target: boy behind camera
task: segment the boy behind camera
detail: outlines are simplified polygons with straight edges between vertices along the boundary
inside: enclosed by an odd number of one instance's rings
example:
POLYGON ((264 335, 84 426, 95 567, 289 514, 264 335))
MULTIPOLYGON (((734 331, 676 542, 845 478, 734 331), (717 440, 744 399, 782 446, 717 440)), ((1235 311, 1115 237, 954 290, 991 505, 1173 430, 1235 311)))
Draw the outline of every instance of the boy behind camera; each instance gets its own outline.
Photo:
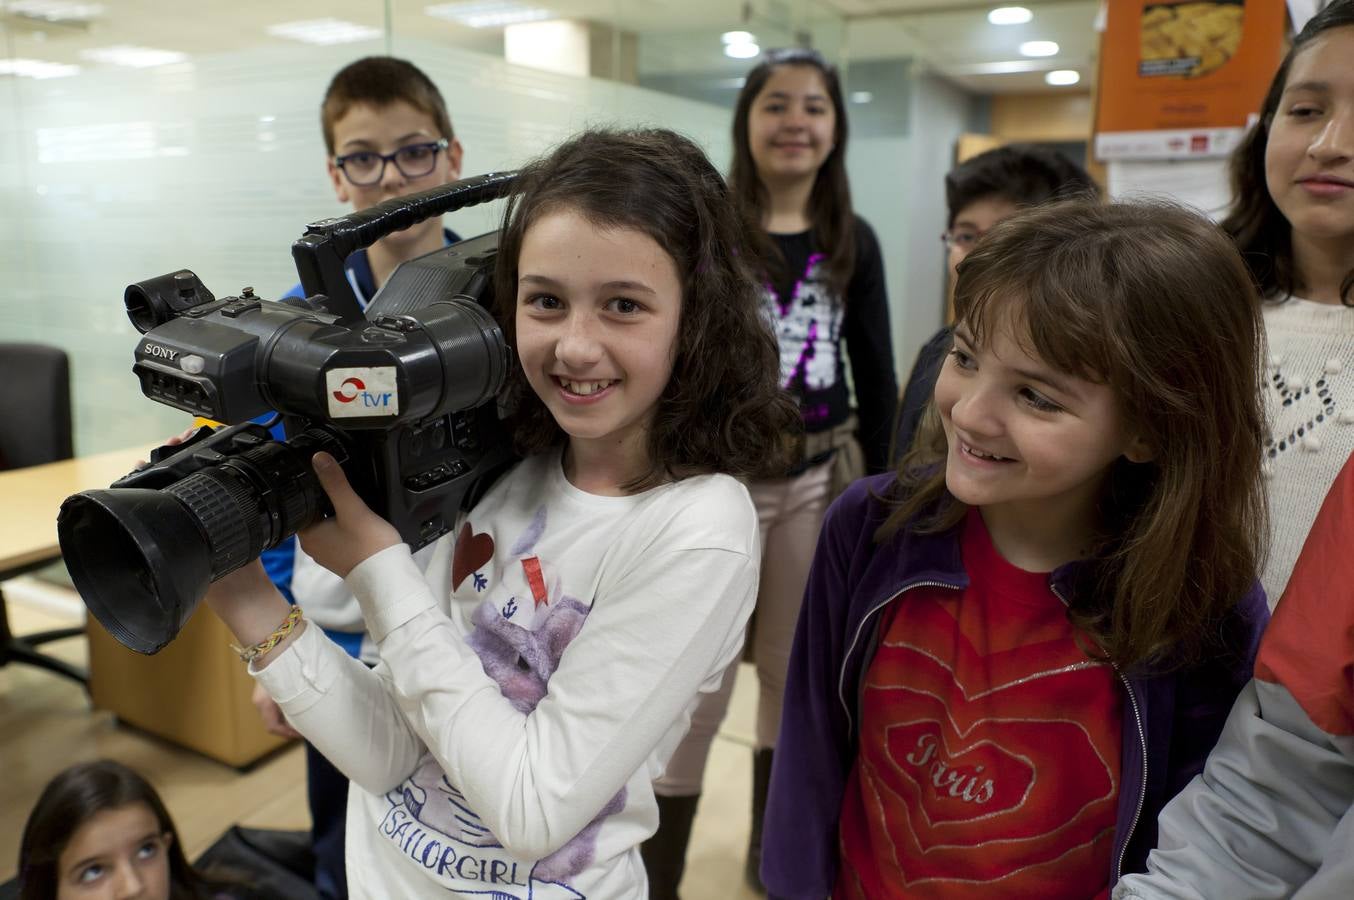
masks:
MULTIPOLYGON (((1099 195, 1098 185, 1082 167, 1056 151, 1031 144, 1013 144, 987 150, 956 166, 945 178, 948 219, 943 238, 947 251, 948 285, 952 291, 958 265, 989 229, 1023 209, 1057 198, 1099 195)), ((890 459, 894 465, 908 452, 933 393, 939 371, 953 344, 951 328, 945 324, 920 350, 900 398, 890 459)))
MULTIPOLYGON (((330 83, 321 107, 321 123, 326 146, 326 170, 338 200, 358 212, 387 200, 455 182, 459 178, 463 149, 455 136, 442 94, 424 73, 406 60, 383 56, 360 59, 341 70, 330 83)), ((434 217, 388 236, 349 257, 345 266, 360 303, 364 306, 400 263, 436 250, 458 239, 434 217)), ((298 284, 288 295, 302 295, 298 284)))
MULTIPOLYGON (((338 72, 329 85, 320 110, 326 149, 326 171, 338 200, 358 212, 387 200, 455 182, 460 177, 462 148, 454 133, 443 97, 428 76, 408 61, 386 56, 360 58, 338 72)), ((303 609, 305 616, 354 657, 373 665, 377 658, 356 603, 341 580, 298 551, 292 538, 262 556, 270 576, 283 592, 303 609)), ((307 742, 307 790, 311 814, 316 888, 324 900, 338 900, 347 896, 344 862, 344 827, 348 786, 346 778, 307 742)), ((460 240, 434 217, 387 236, 348 257, 344 269, 358 301, 364 308, 399 264, 460 240)), ((252 698, 270 732, 298 738, 267 693, 257 686, 252 698)), ((284 296, 305 296, 299 283, 284 296)))

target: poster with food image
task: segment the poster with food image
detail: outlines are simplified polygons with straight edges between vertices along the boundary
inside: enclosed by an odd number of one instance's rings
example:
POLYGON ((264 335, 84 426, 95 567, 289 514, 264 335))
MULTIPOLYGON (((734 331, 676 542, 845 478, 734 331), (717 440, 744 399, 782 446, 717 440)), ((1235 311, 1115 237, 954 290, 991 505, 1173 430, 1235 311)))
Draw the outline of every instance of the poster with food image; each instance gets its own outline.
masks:
POLYGON ((1106 27, 1102 33, 1096 115, 1095 154, 1099 160, 1198 158, 1226 156, 1238 143, 1250 118, 1257 112, 1269 82, 1281 58, 1286 12, 1285 0, 1114 0, 1107 4, 1106 27))
POLYGON ((1143 8, 1140 23, 1140 50, 1138 72, 1143 77, 1178 75, 1196 77, 1218 69, 1234 56, 1241 42, 1245 9, 1244 0, 1215 0, 1215 2, 1147 3, 1143 8))

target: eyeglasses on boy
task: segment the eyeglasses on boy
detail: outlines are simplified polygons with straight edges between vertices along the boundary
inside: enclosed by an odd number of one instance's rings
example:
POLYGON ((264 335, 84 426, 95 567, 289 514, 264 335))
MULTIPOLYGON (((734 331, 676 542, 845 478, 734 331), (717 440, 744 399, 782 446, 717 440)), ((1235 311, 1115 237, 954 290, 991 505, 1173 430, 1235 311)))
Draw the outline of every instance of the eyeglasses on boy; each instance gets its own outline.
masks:
POLYGON ((438 153, 450 146, 447 138, 434 141, 404 145, 388 155, 368 150, 359 151, 335 157, 334 164, 341 170, 352 185, 358 187, 372 186, 380 182, 384 176, 387 164, 393 163, 404 177, 412 179, 428 175, 435 167, 438 153))

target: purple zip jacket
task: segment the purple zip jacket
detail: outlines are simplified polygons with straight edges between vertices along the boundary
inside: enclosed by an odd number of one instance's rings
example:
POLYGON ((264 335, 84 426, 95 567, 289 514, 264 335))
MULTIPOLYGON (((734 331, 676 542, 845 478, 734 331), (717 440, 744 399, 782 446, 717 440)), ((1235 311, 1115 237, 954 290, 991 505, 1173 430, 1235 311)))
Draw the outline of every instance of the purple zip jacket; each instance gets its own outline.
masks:
MULTIPOLYGON (((903 529, 885 544, 876 544, 874 534, 891 510, 880 499, 893 489, 893 474, 857 480, 829 509, 819 539, 794 640, 763 834, 761 876, 770 896, 784 900, 822 900, 831 894, 839 868, 838 823, 845 786, 856 756, 861 685, 877 647, 880 612, 918 587, 964 590, 969 582, 960 558, 959 527, 943 534, 921 535, 903 529)), ((1124 689, 1120 792, 1109 883, 1111 888, 1122 873, 1145 871, 1146 857, 1156 842, 1158 812, 1202 767, 1238 694, 1251 677, 1260 637, 1270 615, 1258 581, 1220 628, 1217 645, 1231 649, 1190 668, 1162 674, 1118 674, 1124 689)), ((1071 602, 1085 564, 1071 563, 1051 573, 1050 587, 1066 604, 1071 602)))

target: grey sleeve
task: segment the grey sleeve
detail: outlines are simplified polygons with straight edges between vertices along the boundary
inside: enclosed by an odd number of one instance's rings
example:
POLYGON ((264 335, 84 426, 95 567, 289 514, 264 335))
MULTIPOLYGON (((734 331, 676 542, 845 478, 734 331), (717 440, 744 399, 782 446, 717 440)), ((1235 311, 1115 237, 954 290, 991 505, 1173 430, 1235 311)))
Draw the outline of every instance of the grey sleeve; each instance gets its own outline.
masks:
POLYGON ((1313 877, 1293 895, 1293 900, 1347 900, 1354 891, 1354 806, 1350 807, 1335 830, 1321 866, 1313 877))
POLYGON ((1147 874, 1127 876, 1117 884, 1113 898, 1246 898, 1256 900, 1293 897, 1298 890, 1308 899, 1351 896, 1349 875, 1354 869, 1354 827, 1350 811, 1354 803, 1354 736, 1330 735, 1316 726, 1284 687, 1255 679, 1244 688, 1203 771, 1162 812, 1159 823, 1159 847, 1149 855, 1147 874), (1344 890, 1337 894, 1329 893, 1342 881, 1344 890))

